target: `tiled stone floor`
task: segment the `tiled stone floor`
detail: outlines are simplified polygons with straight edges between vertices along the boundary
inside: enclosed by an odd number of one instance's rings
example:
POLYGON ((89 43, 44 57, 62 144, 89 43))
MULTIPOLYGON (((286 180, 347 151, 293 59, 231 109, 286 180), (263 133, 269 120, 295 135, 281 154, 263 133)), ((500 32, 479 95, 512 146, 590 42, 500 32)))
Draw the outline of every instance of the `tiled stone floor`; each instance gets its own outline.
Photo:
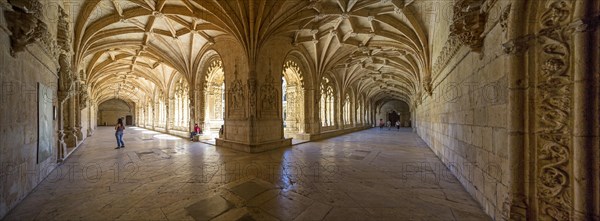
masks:
POLYGON ((397 131, 372 129, 318 142, 305 143, 288 148, 257 154, 241 153, 201 143, 192 143, 186 140, 137 128, 127 128, 125 136, 126 149, 116 150, 112 128, 99 128, 63 165, 59 167, 19 205, 6 216, 6 220, 260 220, 490 220, 457 181, 418 137, 408 129, 397 131))

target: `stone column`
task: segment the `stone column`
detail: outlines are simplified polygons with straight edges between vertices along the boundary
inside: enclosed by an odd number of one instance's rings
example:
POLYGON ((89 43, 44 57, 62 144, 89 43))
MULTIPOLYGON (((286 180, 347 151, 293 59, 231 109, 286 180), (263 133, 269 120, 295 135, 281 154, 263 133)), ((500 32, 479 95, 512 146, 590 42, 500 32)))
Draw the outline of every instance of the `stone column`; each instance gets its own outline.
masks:
POLYGON ((570 24, 574 27, 573 42, 573 53, 572 58, 579 61, 573 63, 574 86, 573 129, 573 187, 574 193, 573 200, 574 220, 594 220, 600 219, 600 215, 595 210, 598 206, 599 188, 594 186, 600 177, 596 160, 598 160, 598 125, 599 119, 595 100, 598 93, 598 73, 596 67, 598 64, 594 61, 593 51, 598 49, 590 46, 594 41, 591 31, 596 27, 592 27, 588 20, 582 20, 593 16, 587 7, 592 7, 591 1, 583 1, 575 7, 574 13, 574 17, 579 19, 570 24))
POLYGON ((503 209, 501 217, 511 220, 526 220, 528 206, 525 181, 527 180, 525 173, 527 167, 526 162, 524 137, 525 139, 525 130, 526 114, 524 114, 526 102, 526 90, 529 83, 528 76, 522 73, 526 65, 525 54, 527 49, 528 39, 524 37, 525 29, 514 24, 525 19, 526 3, 519 0, 514 0, 511 2, 512 8, 509 17, 502 21, 506 31, 505 38, 510 39, 502 45, 506 54, 507 52, 508 82, 508 100, 507 109, 511 110, 508 114, 507 132, 508 134, 508 148, 509 169, 508 173, 510 178, 509 183, 509 194, 504 201, 508 207, 503 209))
MULTIPOLYGON (((198 118, 196 116, 196 108, 195 110, 196 102, 196 91, 195 87, 190 87, 188 94, 189 106, 188 104, 189 112, 188 131, 192 131, 194 127, 194 124, 198 122, 198 118)), ((201 124, 198 125, 201 126, 201 124)))
POLYGON ((82 131, 82 119, 81 113, 82 109, 81 104, 81 95, 79 92, 80 85, 78 85, 77 88, 76 93, 74 97, 77 100, 74 102, 75 122, 75 134, 77 141, 78 144, 85 139, 82 131))
POLYGON ((75 98, 71 97, 66 101, 66 108, 65 106, 66 116, 66 127, 65 131, 66 135, 67 135, 65 140, 68 148, 76 147, 77 145, 77 139, 75 127, 75 112, 74 99, 75 98))
POLYGON ((165 104, 165 124, 164 128, 167 134, 172 129, 176 130, 177 129, 175 125, 176 120, 178 120, 179 119, 174 119, 175 116, 174 115, 175 109, 174 108, 180 108, 175 105, 175 99, 174 97, 170 97, 166 99, 165 104), (172 111, 171 108, 173 108, 174 109, 172 111))
POLYGON ((68 95, 67 92, 58 91, 58 102, 57 107, 58 119, 58 139, 57 144, 58 150, 58 154, 57 158, 59 162, 65 159, 67 154, 67 145, 65 141, 65 127, 66 125, 64 121, 65 121, 65 114, 66 114, 64 109, 65 104, 65 100, 66 100, 68 95))
MULTIPOLYGON (((88 128, 86 132, 86 136, 88 137, 92 136, 94 128, 93 130, 93 127, 96 126, 92 124, 92 118, 97 116, 92 115, 94 114, 93 113, 95 105, 91 100, 88 106, 88 128)), ((135 107, 134 110, 135 112, 135 107)))
POLYGON ((288 132, 296 133, 298 130, 297 125, 296 106, 296 97, 297 95, 295 86, 290 86, 288 87, 287 88, 287 95, 286 93, 287 101, 287 113, 286 111, 287 116, 285 121, 286 125, 285 131, 288 132))
POLYGON ((304 133, 309 134, 318 134, 320 131, 319 108, 319 100, 316 96, 317 90, 310 88, 305 88, 304 91, 304 133))

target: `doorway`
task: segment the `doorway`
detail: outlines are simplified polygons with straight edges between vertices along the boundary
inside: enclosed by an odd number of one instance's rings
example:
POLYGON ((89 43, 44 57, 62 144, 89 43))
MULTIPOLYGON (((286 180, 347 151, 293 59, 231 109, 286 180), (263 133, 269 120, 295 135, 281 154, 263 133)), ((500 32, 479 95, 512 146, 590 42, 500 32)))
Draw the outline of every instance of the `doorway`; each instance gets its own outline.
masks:
POLYGON ((396 122, 399 121, 400 117, 396 111, 394 111, 388 114, 388 120, 392 123, 390 124, 395 125, 396 122))

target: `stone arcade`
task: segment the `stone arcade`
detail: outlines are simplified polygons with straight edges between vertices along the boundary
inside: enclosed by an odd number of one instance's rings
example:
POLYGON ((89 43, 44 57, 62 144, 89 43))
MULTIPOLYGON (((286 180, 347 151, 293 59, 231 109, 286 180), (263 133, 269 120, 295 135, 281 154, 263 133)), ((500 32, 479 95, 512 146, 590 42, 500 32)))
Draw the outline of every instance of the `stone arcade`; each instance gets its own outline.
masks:
POLYGON ((306 220, 407 220, 600 220, 600 53, 599 40, 600 1, 594 0, 0 0, 0 128, 0 219, 17 220, 89 219, 306 220), (120 117, 128 126, 125 137, 126 149, 113 150, 112 127, 120 117), (186 141, 195 123, 203 128, 202 142, 186 141), (374 129, 380 121, 400 121, 401 130, 374 129), (123 172, 132 173, 124 183, 123 172), (418 171, 420 179, 410 179, 418 171))

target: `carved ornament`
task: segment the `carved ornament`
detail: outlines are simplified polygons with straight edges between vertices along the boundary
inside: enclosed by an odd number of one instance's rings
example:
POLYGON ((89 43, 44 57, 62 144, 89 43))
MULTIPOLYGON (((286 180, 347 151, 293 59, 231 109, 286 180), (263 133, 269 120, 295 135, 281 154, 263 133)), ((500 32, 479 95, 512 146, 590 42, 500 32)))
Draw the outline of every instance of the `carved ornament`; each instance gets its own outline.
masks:
POLYGON ((536 185, 538 212, 538 219, 545 220, 570 220, 573 202, 572 195, 572 188, 569 181, 572 177, 570 170, 570 154, 572 150, 571 127, 573 91, 572 84, 572 74, 569 70, 571 47, 569 37, 569 28, 562 28, 568 25, 573 6, 573 1, 559 0, 548 1, 540 19, 540 29, 538 39, 540 43, 540 51, 538 59, 538 72, 536 78, 536 132, 537 173, 536 185))
POLYGON ((487 13, 482 10, 482 6, 485 0, 458 0, 454 7, 453 18, 453 22, 450 28, 451 35, 454 35, 461 44, 469 46, 473 51, 480 51, 483 45, 483 37, 481 36, 484 31, 487 18, 487 13))

